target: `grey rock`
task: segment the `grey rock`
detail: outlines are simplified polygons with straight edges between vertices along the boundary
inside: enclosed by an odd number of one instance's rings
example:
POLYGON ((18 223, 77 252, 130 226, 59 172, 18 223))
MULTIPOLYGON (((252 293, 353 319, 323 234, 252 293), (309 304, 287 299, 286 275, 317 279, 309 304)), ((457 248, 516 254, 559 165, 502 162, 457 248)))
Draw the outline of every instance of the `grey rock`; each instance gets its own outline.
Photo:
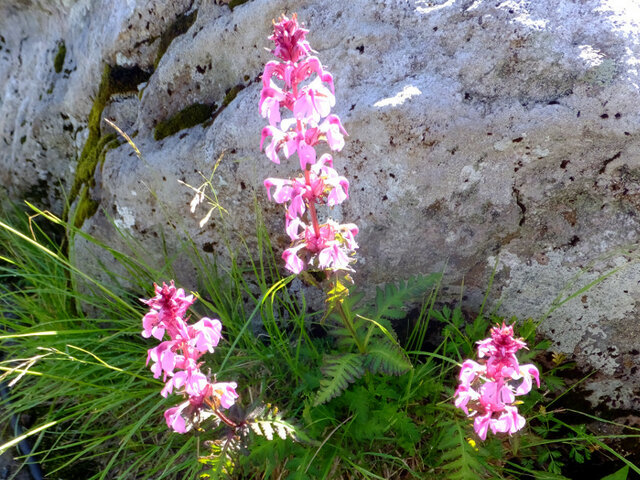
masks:
MULTIPOLYGON (((262 182, 265 177, 296 175, 295 161, 274 165, 257 149, 263 121, 257 113, 262 67, 269 57, 271 19, 295 11, 311 30, 309 41, 336 80, 336 112, 350 134, 343 152, 334 156, 337 169, 351 180, 351 199, 330 214, 360 226, 356 283, 369 286, 446 268, 451 293, 464 278, 465 300, 471 306, 480 304, 494 266, 498 264, 490 300, 500 314, 545 319, 541 328, 554 342, 554 348, 577 359, 582 366, 596 369, 591 400, 617 408, 639 408, 636 340, 640 272, 635 248, 639 238, 640 114, 638 66, 640 59, 640 8, 631 2, 572 1, 358 0, 343 2, 252 0, 234 8, 215 2, 78 2, 0 4, 2 27, 0 133, 7 147, 0 152, 0 183, 12 199, 45 189, 42 203, 59 212, 86 135, 84 129, 104 64, 139 68, 152 74, 136 93, 114 96, 104 112, 130 134, 145 157, 140 160, 126 143, 108 152, 90 193, 101 208, 84 222, 83 230, 115 246, 126 246, 116 229, 139 240, 149 263, 161 261, 163 235, 172 253, 188 238, 204 251, 224 256, 224 223, 254 247, 254 198, 258 200, 277 251, 287 247, 281 208, 267 201, 262 182), (198 187, 224 152, 213 182, 225 214, 215 211, 203 229, 197 225, 207 210, 188 211, 194 193, 177 180, 198 187), (195 103, 208 106, 216 118, 155 141, 153 129, 195 103), (197 8, 197 17, 186 33, 175 38, 155 66, 161 36, 178 17, 197 8), (67 47, 66 74, 52 71, 53 52, 61 38, 67 47), (560 307, 557 302, 613 270, 618 270, 560 307)), ((97 263, 104 255, 80 240, 75 254, 82 265, 97 263)), ((178 281, 194 287, 193 267, 180 256, 174 262, 178 281)))

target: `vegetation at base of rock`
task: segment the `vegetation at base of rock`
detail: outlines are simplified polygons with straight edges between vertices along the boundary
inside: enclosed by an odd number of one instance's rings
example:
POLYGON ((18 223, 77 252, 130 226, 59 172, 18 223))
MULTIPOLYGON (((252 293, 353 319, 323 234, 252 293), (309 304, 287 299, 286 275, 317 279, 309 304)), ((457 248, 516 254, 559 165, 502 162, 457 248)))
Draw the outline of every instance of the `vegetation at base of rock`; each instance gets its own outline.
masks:
POLYGON ((198 9, 197 9, 190 13, 178 16, 174 22, 161 34, 157 54, 154 63, 154 69, 157 68, 158 64, 168 48, 175 38, 186 33, 193 24, 197 18, 198 9))
POLYGON ((158 141, 169 136, 174 134, 183 129, 190 128, 208 121, 211 117, 217 106, 208 105, 200 103, 196 103, 187 107, 168 119, 158 124, 154 130, 154 139, 158 141))
POLYGON ((66 55, 66 45, 62 40, 58 45, 58 49, 56 54, 54 58, 54 69, 56 73, 60 73, 63 68, 66 55))
MULTIPOLYGON (((521 407, 531 425, 514 436, 492 436, 482 443, 473 436, 470 421, 451 405, 460 359, 468 357, 489 326, 502 319, 492 316, 464 314, 460 305, 450 307, 438 303, 433 278, 419 276, 378 289, 375 300, 355 291, 343 302, 352 311, 367 354, 356 353, 347 331, 328 337, 325 329, 336 321, 332 314, 308 311, 277 272, 277 261, 262 223, 258 225, 259 248, 251 262, 222 267, 201 257, 194 243, 180 252, 194 259, 203 309, 220 317, 229 340, 215 348, 225 359, 217 375, 237 379, 244 405, 229 414, 252 428, 224 449, 215 440, 230 433, 205 422, 199 434, 167 435, 162 411, 167 405, 156 400, 162 383, 136 369, 145 360, 147 343, 139 340, 141 310, 138 298, 147 297, 152 279, 171 279, 167 267, 175 257, 169 251, 166 258, 153 261, 144 245, 131 240, 125 255, 49 214, 36 209, 32 220, 0 217, 1 272, 10 284, 3 289, 4 322, 11 335, 0 335, 0 351, 7 365, 30 365, 27 375, 21 366, 8 373, 7 381, 14 381, 11 409, 0 408, 0 422, 8 423, 11 412, 32 415, 34 428, 47 427, 31 439, 48 476, 102 480, 113 474, 118 478, 196 478, 204 472, 191 453, 200 449, 201 460, 213 473, 233 470, 233 478, 347 478, 357 471, 365 478, 477 479, 580 478, 576 469, 589 466, 589 479, 640 468, 617 452, 616 440, 637 441, 640 430, 611 421, 605 423, 618 429, 614 435, 593 433, 585 423, 599 422, 594 414, 581 414, 565 395, 570 390, 559 374, 574 367, 563 358, 549 359, 549 341, 535 342, 535 321, 518 322, 518 332, 529 345, 526 361, 544 362, 544 388, 525 398, 521 407), (99 281, 84 263, 71 263, 64 249, 42 230, 48 219, 103 250, 112 262, 101 263, 100 278, 109 278, 113 285, 99 281), (250 402, 265 405, 273 415, 254 423, 250 402), (380 356, 382 342, 390 342, 401 357, 380 356), (407 309, 409 299, 423 299, 421 309, 407 309), (295 429, 295 439, 273 432, 284 429, 295 429), (75 307, 80 304, 92 306, 91 316, 75 307), (396 336, 395 330, 404 324, 408 331, 396 336), (338 387, 323 390, 328 379, 338 387), (259 320, 260 330, 249 327, 259 320)), ((92 208, 88 186, 82 186, 77 214, 88 217, 92 208)), ((244 243, 231 233, 229 243, 244 243)), ((564 378, 581 378, 576 370, 564 378)))

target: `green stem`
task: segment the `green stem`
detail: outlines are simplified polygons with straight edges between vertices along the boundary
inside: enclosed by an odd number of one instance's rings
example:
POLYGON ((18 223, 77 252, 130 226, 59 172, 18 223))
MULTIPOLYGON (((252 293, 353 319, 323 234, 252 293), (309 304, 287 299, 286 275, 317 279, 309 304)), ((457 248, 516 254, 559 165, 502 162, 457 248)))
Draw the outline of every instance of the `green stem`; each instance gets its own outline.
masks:
POLYGON ((339 313, 342 318, 343 323, 349 331, 353 338, 360 353, 362 354, 366 353, 365 345, 361 343, 356 333, 355 328, 351 319, 349 315, 345 311, 341 301, 339 299, 335 301, 339 313))

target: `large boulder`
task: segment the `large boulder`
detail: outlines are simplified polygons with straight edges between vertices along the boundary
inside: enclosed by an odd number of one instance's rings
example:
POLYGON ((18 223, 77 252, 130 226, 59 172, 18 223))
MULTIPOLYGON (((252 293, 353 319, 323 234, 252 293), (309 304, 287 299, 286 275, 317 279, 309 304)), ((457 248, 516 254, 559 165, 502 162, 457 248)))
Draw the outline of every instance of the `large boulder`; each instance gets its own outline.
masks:
MULTIPOLYGON (((12 198, 38 196, 43 205, 74 217, 84 231, 120 248, 127 242, 116 230, 140 240, 150 261, 162 259, 163 245, 172 253, 188 237, 206 254, 224 254, 224 224, 254 245, 256 197, 277 251, 287 247, 281 208, 265 200, 264 177, 296 175, 296 160, 274 165, 257 149, 264 121, 257 112, 261 71, 269 55, 271 19, 295 11, 309 29, 310 43, 335 79, 337 112, 349 133, 344 150, 335 156, 336 168, 351 181, 351 198, 331 215, 360 226, 356 283, 372 285, 446 268, 448 286, 464 283, 464 300, 471 306, 480 304, 491 276, 490 302, 501 314, 544 319, 541 328, 554 342, 554 348, 599 371, 591 378, 592 400, 617 408, 640 408, 637 371, 640 347, 635 340, 639 275, 634 245, 640 234, 639 102, 640 9, 631 2, 584 1, 356 0, 345 2, 251 0, 226 2, 82 1, 0 3, 2 95, 0 130, 7 147, 0 152, 2 186, 12 198), (216 211, 201 229, 199 223, 207 209, 188 211, 193 193, 184 183, 198 187, 221 158, 212 181, 224 213, 216 211), (107 136, 114 131, 99 118, 108 116, 133 137, 144 158, 138 158, 129 145, 107 136), (63 43, 67 52, 59 72, 55 61, 63 43), (74 208, 64 212, 63 195, 68 194, 74 208)), ((77 260, 86 264, 103 260, 89 244, 78 244, 77 260)), ((192 278, 192 267, 183 259, 173 265, 183 283, 192 278)))

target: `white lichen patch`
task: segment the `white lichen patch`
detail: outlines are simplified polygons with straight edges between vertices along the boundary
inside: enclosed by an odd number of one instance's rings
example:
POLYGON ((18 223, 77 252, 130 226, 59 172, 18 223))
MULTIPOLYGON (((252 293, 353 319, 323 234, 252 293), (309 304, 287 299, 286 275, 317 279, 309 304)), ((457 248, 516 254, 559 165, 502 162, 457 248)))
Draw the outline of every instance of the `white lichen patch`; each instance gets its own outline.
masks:
POLYGON ((380 108, 389 106, 396 107, 402 105, 406 101, 410 99, 415 96, 422 94, 421 90, 416 87, 412 85, 407 85, 398 93, 391 97, 385 98, 375 102, 373 106, 380 108))
POLYGON ((637 396, 634 390, 636 386, 632 383, 616 379, 600 379, 589 382, 587 389, 591 392, 585 399, 593 405, 607 405, 610 407, 624 409, 633 409, 636 405, 630 400, 637 396))
POLYGON ((121 206, 117 206, 117 211, 119 215, 119 218, 115 218, 114 222, 118 228, 118 229, 131 231, 132 228, 135 224, 136 220, 132 210, 127 207, 121 206))

